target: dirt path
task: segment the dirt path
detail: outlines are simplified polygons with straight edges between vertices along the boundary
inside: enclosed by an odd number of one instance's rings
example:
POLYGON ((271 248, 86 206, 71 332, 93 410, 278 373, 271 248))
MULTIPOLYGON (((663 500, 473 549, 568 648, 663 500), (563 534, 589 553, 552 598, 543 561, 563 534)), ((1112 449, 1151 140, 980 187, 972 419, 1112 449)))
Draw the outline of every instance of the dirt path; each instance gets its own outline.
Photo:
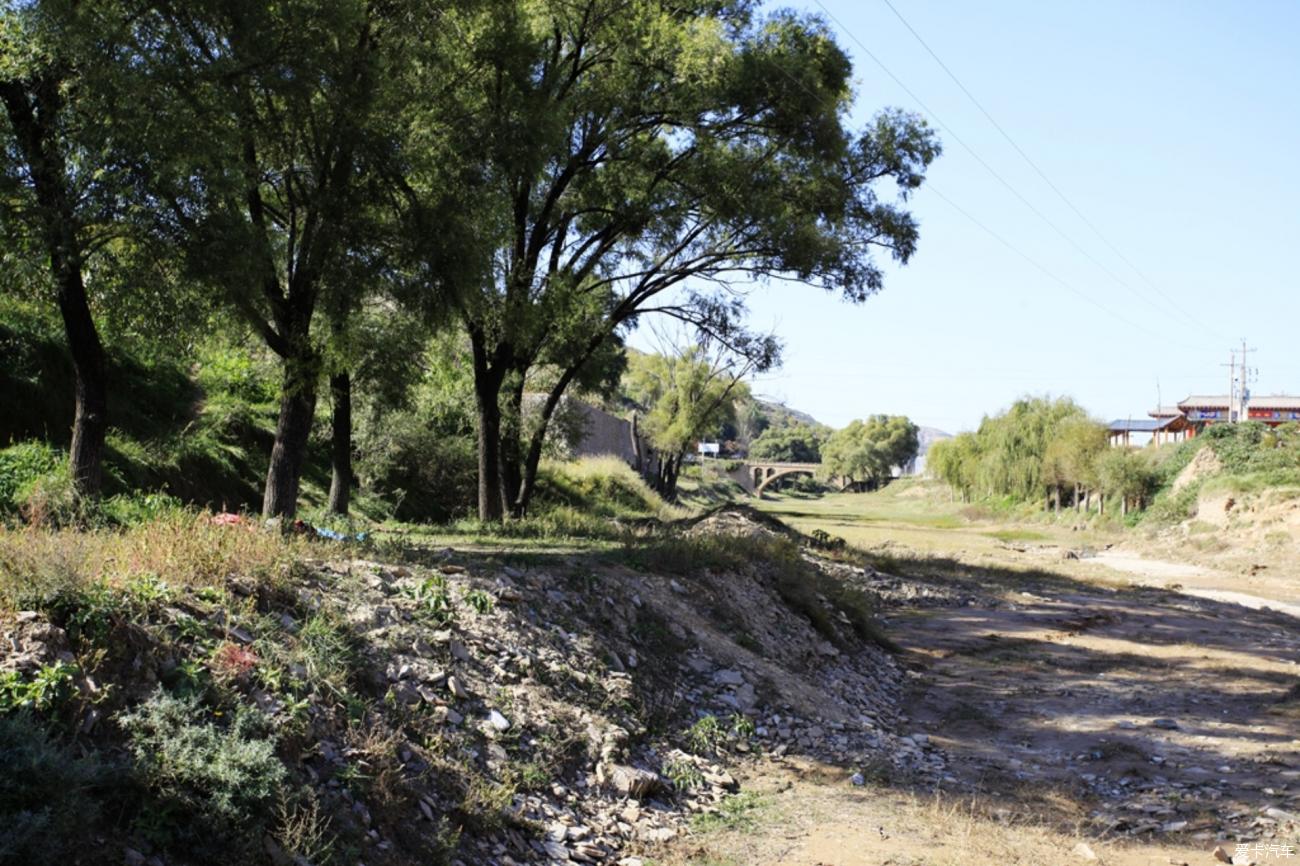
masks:
MULTIPOLYGON (((916 673, 905 709, 913 738, 946 755, 950 778, 938 795, 890 778, 855 790, 842 770, 788 762, 766 766, 750 782, 768 796, 773 810, 759 826, 711 839, 683 862, 855 866, 859 864, 1066 863, 1087 861, 1090 854, 1110 864, 1216 863, 1210 852, 1221 844, 1231 856, 1244 843, 1257 863, 1300 861, 1281 857, 1287 844, 1300 857, 1294 814, 1300 806, 1300 629, 1275 601, 1195 586, 1196 596, 1140 586, 1117 590, 1066 578, 1036 582, 1029 591, 975 573, 964 581, 976 598, 961 606, 890 609, 889 632, 904 648, 903 662, 916 673)), ((1142 564, 1149 581, 1164 585, 1188 574, 1188 566, 1142 564)))
POLYGON ((1125 551, 1109 550, 1098 553, 1087 561, 1133 576, 1139 585, 1165 587, 1174 583, 1183 594, 1238 605, 1255 610, 1270 609, 1300 618, 1300 581, 1287 581, 1283 586, 1277 586, 1277 581, 1252 580, 1191 564, 1170 562, 1146 557, 1125 551), (1253 591, 1247 592, 1225 587, 1243 585, 1253 591))

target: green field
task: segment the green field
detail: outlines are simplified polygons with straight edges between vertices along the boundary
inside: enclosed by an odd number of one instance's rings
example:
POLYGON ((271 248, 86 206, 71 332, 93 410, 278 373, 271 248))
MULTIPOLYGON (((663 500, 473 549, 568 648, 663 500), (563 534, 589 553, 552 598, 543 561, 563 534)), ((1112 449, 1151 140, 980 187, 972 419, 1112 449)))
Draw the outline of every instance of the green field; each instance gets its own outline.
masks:
POLYGON ((753 502, 758 509, 778 516, 803 532, 822 530, 845 539, 849 544, 866 551, 896 551, 901 547, 923 554, 976 554, 1003 549, 1008 543, 1068 543, 1074 545, 1093 543, 1099 536, 1094 530, 1074 531, 1066 514, 1059 520, 1044 519, 1032 522, 1016 514, 1007 515, 953 501, 946 484, 919 479, 904 479, 873 493, 839 493, 816 497, 777 494, 753 502))

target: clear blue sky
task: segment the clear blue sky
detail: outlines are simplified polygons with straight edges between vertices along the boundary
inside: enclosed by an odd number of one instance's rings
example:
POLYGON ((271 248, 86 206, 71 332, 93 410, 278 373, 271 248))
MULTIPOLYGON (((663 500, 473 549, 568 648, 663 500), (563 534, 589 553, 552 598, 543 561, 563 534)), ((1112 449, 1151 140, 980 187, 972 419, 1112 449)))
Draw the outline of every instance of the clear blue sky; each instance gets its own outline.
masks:
MULTIPOLYGON (((751 293, 752 324, 775 330, 787 344, 783 368, 754 382, 755 393, 780 400, 835 426, 877 412, 905 414, 917 422, 957 433, 1027 393, 1072 396, 1101 419, 1143 416, 1156 402, 1158 382, 1166 404, 1192 393, 1226 393, 1228 350, 1247 338, 1260 373, 1254 393, 1300 392, 1300 162, 1300 3, 1261 0, 1239 3, 1164 0, 1077 2, 891 0, 895 7, 1045 174, 1145 278, 1111 250, 1032 170, 881 0, 823 0, 840 43, 854 57, 857 94, 854 120, 860 122, 884 105, 923 111, 854 41, 859 39, 948 127, 1088 255, 1058 235, 941 128, 945 151, 928 175, 935 189, 1104 310, 1081 298, 998 242, 925 187, 911 203, 922 227, 919 251, 907 268, 890 267, 885 291, 856 307, 806 287, 778 284, 751 293)), ((815 0, 796 0, 794 6, 827 17, 815 0)))

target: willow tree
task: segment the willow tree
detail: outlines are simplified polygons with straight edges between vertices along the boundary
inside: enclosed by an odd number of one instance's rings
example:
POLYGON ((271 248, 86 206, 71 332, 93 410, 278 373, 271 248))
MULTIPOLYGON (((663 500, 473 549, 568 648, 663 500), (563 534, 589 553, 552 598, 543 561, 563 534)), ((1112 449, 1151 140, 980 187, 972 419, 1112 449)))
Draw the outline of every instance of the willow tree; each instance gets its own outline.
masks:
POLYGON ((671 502, 676 498, 678 480, 683 458, 699 440, 714 436, 734 417, 736 404, 750 395, 743 379, 752 372, 769 370, 779 359, 779 347, 774 339, 755 339, 743 353, 722 347, 712 352, 708 346, 690 346, 668 354, 635 354, 630 359, 622 384, 628 396, 646 409, 642 428, 658 457, 653 485, 658 492, 671 502))
POLYGON ((452 287, 451 297, 472 343, 479 434, 479 516, 486 520, 527 511, 547 426, 568 387, 603 346, 649 314, 669 315, 724 340, 735 330, 737 308, 718 297, 734 281, 778 277, 839 292, 859 302, 883 286, 875 251, 905 263, 917 247, 917 226, 900 201, 918 186, 940 147, 922 120, 889 110, 855 133, 845 122, 851 103, 851 63, 822 22, 785 12, 760 17, 749 0, 497 0, 452 22, 469 46, 455 90, 431 90, 430 112, 444 115, 449 97, 463 123, 442 131, 458 152, 479 155, 472 234, 490 241, 476 279, 452 287), (532 420, 525 419, 524 394, 538 366, 555 371, 532 420), (885 181, 898 200, 879 198, 876 184, 885 181))

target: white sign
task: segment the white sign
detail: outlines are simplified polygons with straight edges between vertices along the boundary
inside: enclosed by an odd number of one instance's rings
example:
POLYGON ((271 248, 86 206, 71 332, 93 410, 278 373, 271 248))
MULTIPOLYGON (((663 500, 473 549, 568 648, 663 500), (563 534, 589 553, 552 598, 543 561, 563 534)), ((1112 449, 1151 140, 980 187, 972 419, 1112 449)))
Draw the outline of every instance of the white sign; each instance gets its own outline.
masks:
POLYGON ((718 455, 720 452, 720 447, 719 443, 713 442, 699 442, 697 451, 702 455, 718 455))

